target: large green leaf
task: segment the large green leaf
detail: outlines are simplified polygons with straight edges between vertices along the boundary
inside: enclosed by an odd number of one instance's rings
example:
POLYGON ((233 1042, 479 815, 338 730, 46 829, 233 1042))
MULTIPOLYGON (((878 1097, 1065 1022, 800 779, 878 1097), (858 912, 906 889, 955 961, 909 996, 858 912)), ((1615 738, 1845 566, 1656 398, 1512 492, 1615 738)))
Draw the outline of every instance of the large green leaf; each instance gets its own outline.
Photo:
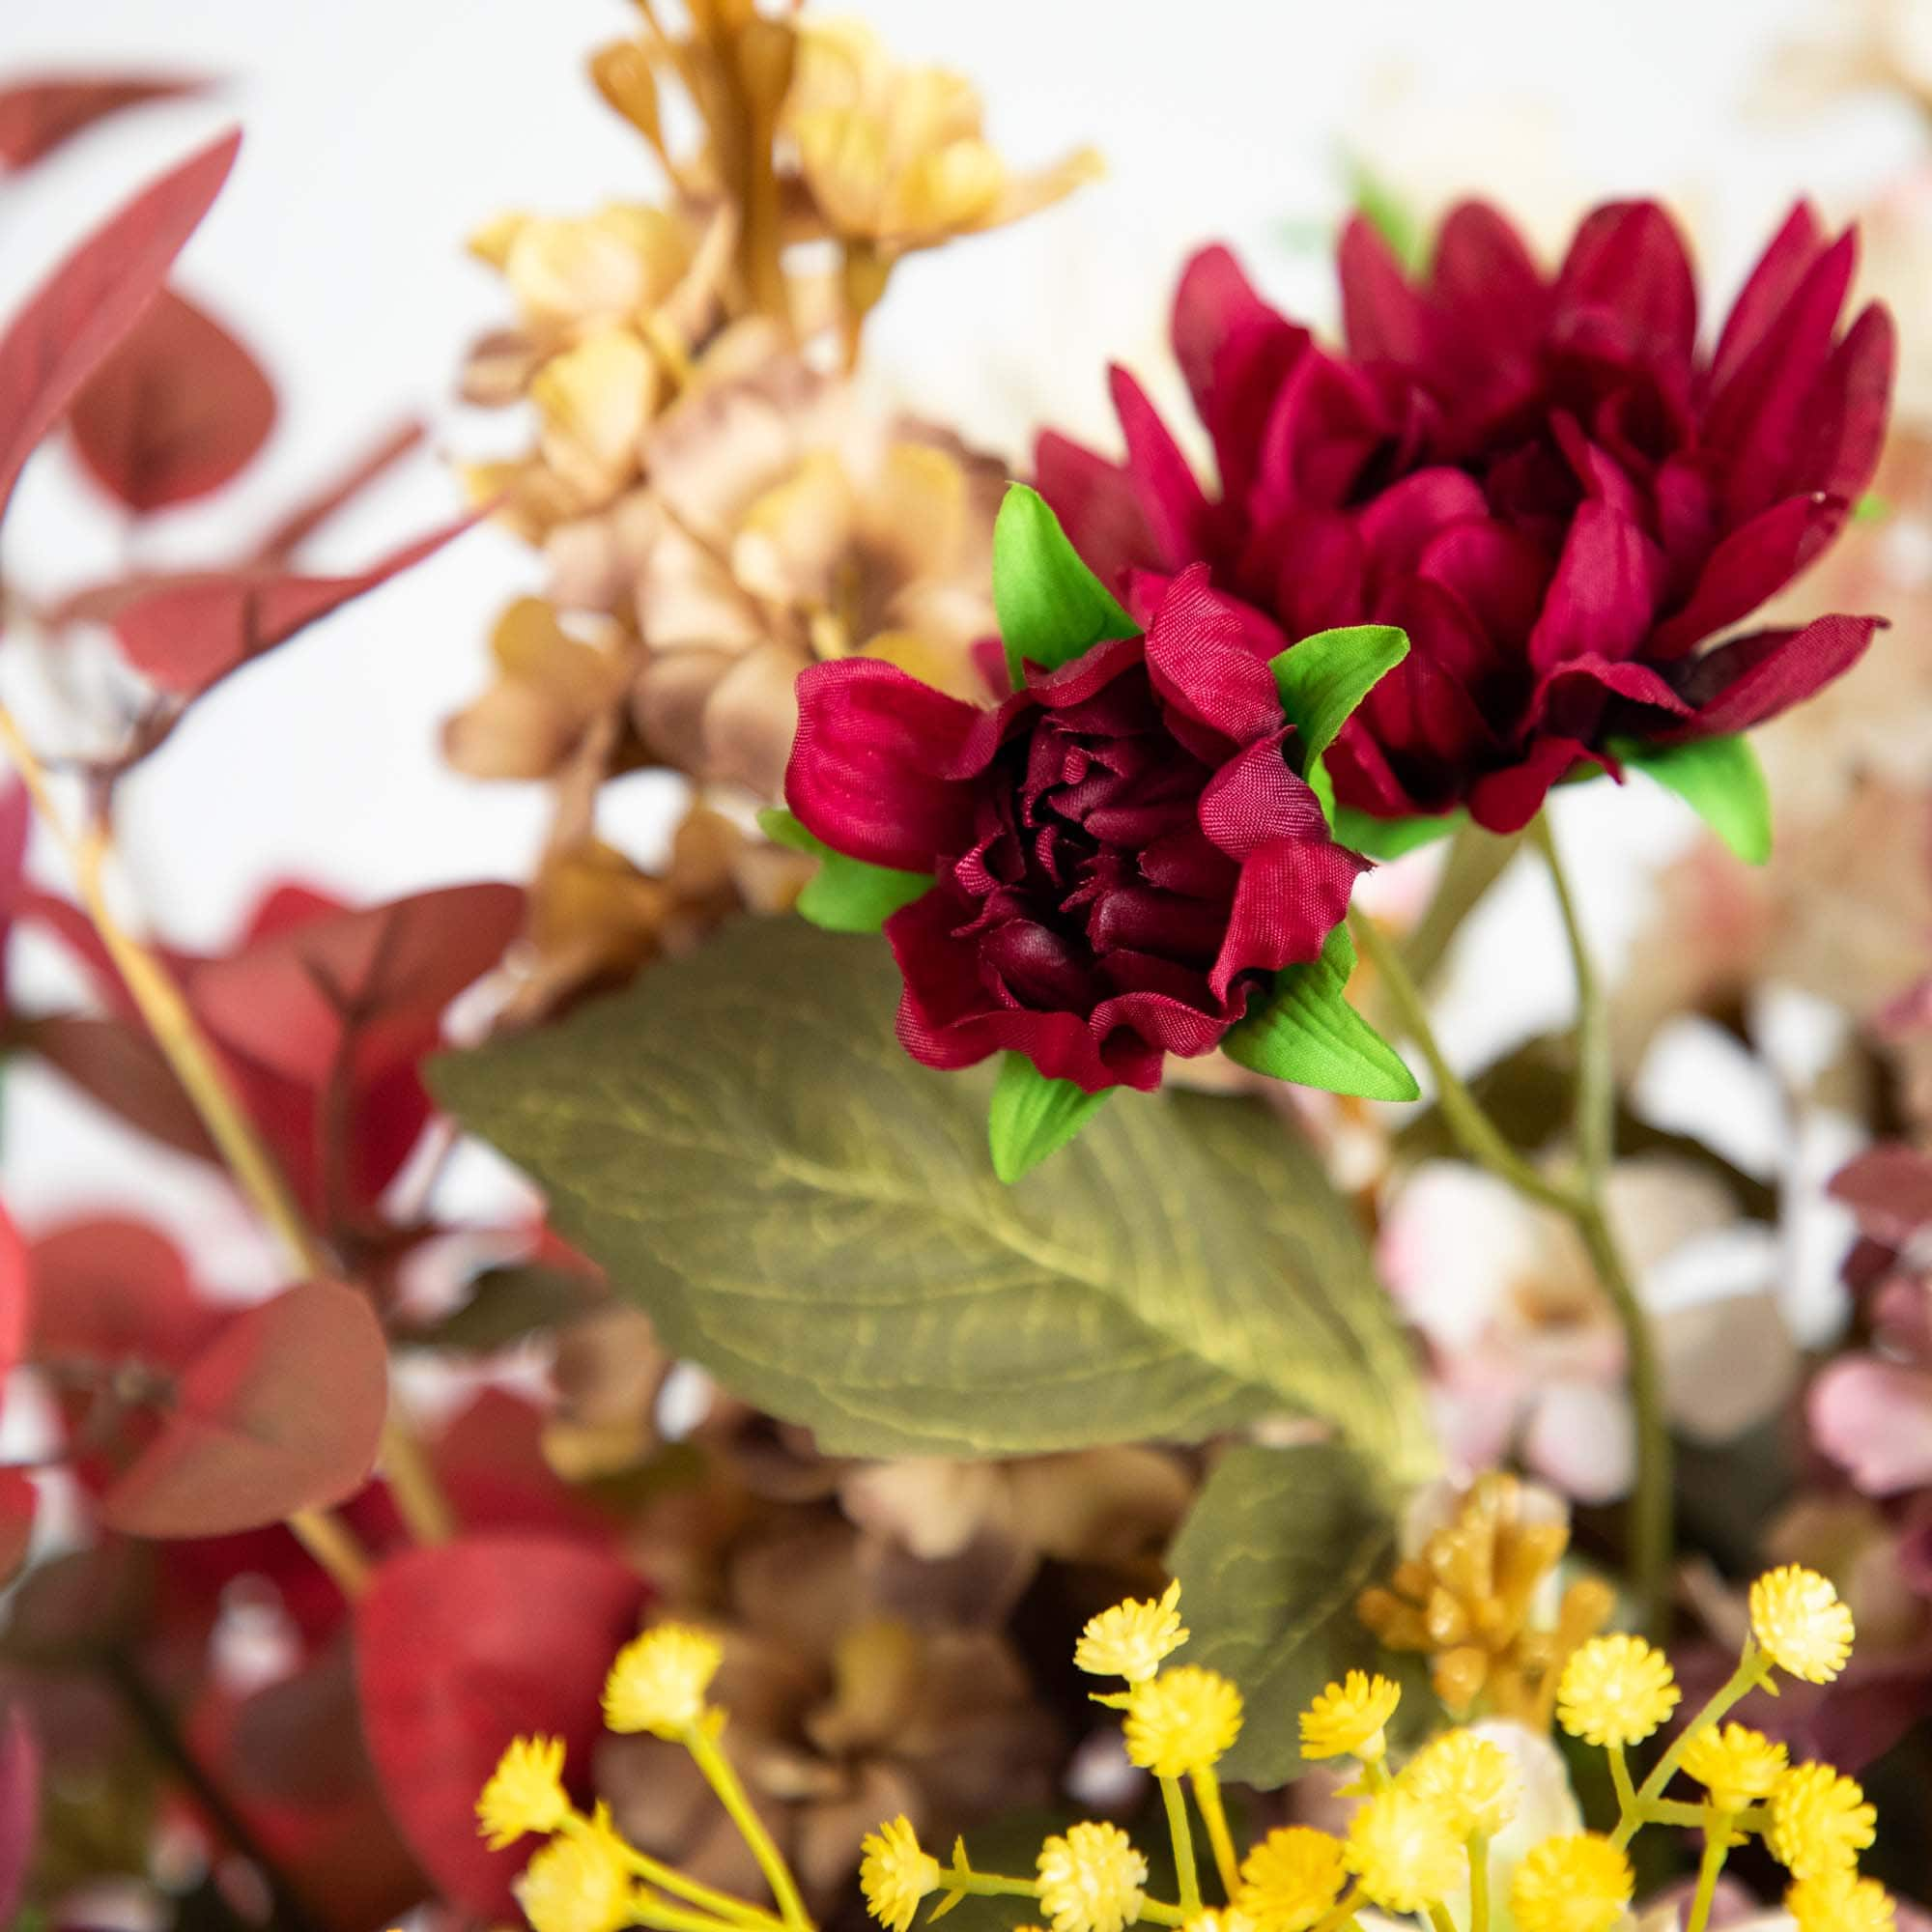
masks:
POLYGON ((795 908, 803 918, 826 930, 843 933, 876 933, 892 914, 923 895, 934 884, 931 875, 885 867, 839 853, 810 833, 787 809, 769 808, 757 813, 760 829, 775 842, 819 860, 819 869, 800 892, 795 908))
POLYGON ((1345 925, 1334 927, 1318 960, 1279 970, 1268 996, 1223 1038, 1223 1050, 1239 1065, 1264 1075, 1337 1094, 1404 1102, 1419 1097, 1419 1087, 1398 1053, 1346 999, 1346 989, 1355 962, 1354 948, 1345 925))
POLYGON ((1325 1418, 1378 1464, 1413 1471, 1432 1458, 1409 1352, 1376 1280, 1356 1223, 1310 1151, 1259 1104, 1193 1095, 1122 1095, 1046 1169, 1009 1188, 986 1160, 987 1072, 940 1074, 916 1065, 892 1037, 898 980, 884 949, 787 922, 748 921, 557 1026, 436 1062, 433 1082, 447 1107, 547 1188, 557 1227, 650 1312, 668 1344, 774 1414, 812 1428, 828 1454, 984 1456, 1157 1438, 1194 1441, 1283 1411, 1325 1418))
POLYGON ((1338 1442, 1285 1449, 1236 1446, 1217 1463, 1169 1554, 1169 1569, 1180 1579, 1183 1616, 1192 1634, 1184 1660, 1220 1670, 1240 1686, 1246 1708, 1244 1730, 1219 1768, 1224 1777, 1268 1787, 1293 1779, 1309 1767, 1299 1751, 1297 1716, 1325 1685, 1354 1667, 1396 1675, 1395 1662, 1361 1624, 1353 1608, 1362 1589, 1386 1577, 1395 1563, 1397 1492, 1384 1470, 1338 1442))
POLYGON ((1306 769, 1325 752, 1349 718, 1381 677, 1401 663, 1409 650, 1406 633, 1394 626, 1363 625, 1323 631, 1307 637, 1275 656, 1269 663, 1286 715, 1296 727, 1296 744, 1306 769))
POLYGON ((1767 863, 1772 847, 1771 802, 1765 774, 1747 738, 1735 734, 1660 748, 1635 741, 1617 741, 1610 750, 1622 762, 1644 773, 1685 800, 1740 859, 1754 866, 1767 863))
POLYGON ((1043 498, 1030 487, 1016 483, 1009 486, 996 518, 993 554, 993 587, 995 606, 1013 689, 1023 686, 1023 664, 1029 660, 1050 669, 1073 661, 1101 640, 1133 637, 1141 630, 1080 557, 1043 498))

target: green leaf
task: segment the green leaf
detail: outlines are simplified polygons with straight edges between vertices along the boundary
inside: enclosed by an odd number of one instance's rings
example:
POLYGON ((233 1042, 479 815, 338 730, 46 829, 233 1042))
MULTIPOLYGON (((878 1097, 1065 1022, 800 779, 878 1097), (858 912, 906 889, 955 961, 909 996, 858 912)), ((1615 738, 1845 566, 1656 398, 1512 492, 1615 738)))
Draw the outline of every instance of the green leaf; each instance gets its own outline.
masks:
POLYGON ((995 1173, 1002 1181, 1011 1184, 1074 1138, 1113 1090, 1088 1094, 1072 1081, 1046 1077, 1024 1055, 1010 1051, 1004 1054, 993 1091, 988 1120, 990 1147, 995 1173))
POLYGON ((1356 957, 1347 927, 1339 924, 1330 933, 1319 960, 1279 970, 1270 996, 1225 1036, 1222 1048, 1236 1064, 1264 1075, 1335 1093, 1381 1100, 1413 1100, 1421 1090, 1402 1059, 1344 996, 1356 957))
POLYGON ((795 908, 802 917, 826 930, 843 933, 876 933, 892 914, 923 895, 934 884, 931 875, 884 867, 840 854, 816 838, 792 813, 781 808, 767 808, 757 814, 758 827, 775 842, 820 860, 819 870, 800 893, 795 908))
POLYGON ((1184 1618, 1191 1633, 1186 1662, 1220 1670, 1241 1690, 1247 1713, 1241 1735, 1217 1769, 1225 1779, 1267 1788, 1292 1780, 1309 1768, 1298 1747, 1297 1716, 1322 1688, 1353 1667, 1401 1674, 1354 1613, 1360 1591, 1385 1578, 1397 1560, 1396 1489, 1377 1467, 1342 1443, 1319 1443, 1286 1449, 1239 1446, 1229 1449, 1215 1465, 1171 1549, 1167 1566, 1180 1581, 1184 1618))
POLYGON ((1333 822, 1337 842, 1380 861, 1391 861, 1459 830, 1468 823, 1467 812, 1460 809, 1445 813, 1396 819, 1378 818, 1355 808, 1338 805, 1333 822))
POLYGON ((1644 773, 1685 800, 1739 858, 1751 865, 1765 865, 1771 854, 1772 838, 1770 790, 1754 750, 1743 735, 1732 735, 1658 748, 1639 741, 1616 741, 1609 749, 1620 761, 1644 773))
POLYGON ((1027 485, 1010 484, 996 518, 993 548, 993 593, 1013 690, 1024 686, 1023 664, 1029 660, 1050 669, 1075 660, 1100 641, 1136 636, 1141 630, 1078 555, 1043 498, 1027 485))
POLYGON ((748 920, 555 1026, 436 1061, 431 1079, 443 1104, 547 1189, 555 1226, 651 1315, 668 1346, 774 1415, 811 1428, 829 1455, 1002 1456, 1150 1439, 1194 1442, 1283 1412, 1324 1419, 1380 1465, 1415 1472, 1435 1460, 1411 1358, 1352 1214, 1311 1150, 1259 1103, 1187 1094, 1126 1097, 1099 1113, 1045 1177, 1009 1188, 991 1172, 984 1136, 992 1069, 939 1074, 914 1064, 893 1037, 899 979, 884 950, 787 921, 748 920))
POLYGON ((1327 749, 1350 715, 1381 678, 1406 656, 1409 646, 1406 633, 1393 626, 1364 625, 1328 630, 1309 636, 1275 656, 1270 664, 1285 713, 1296 728, 1296 740, 1305 769, 1327 749))
POLYGON ((1852 522, 1857 525, 1872 525, 1886 522, 1893 513, 1893 507, 1889 500, 1875 492, 1868 492, 1858 499, 1853 511, 1852 522))

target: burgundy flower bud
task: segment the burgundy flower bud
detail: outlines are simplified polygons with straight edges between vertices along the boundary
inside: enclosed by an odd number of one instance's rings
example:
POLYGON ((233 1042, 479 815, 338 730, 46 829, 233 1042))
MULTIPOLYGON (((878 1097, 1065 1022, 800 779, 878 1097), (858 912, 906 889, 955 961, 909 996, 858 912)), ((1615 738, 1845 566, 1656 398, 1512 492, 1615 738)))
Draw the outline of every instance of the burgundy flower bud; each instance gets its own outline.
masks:
POLYGON ((1042 1073, 1094 1091, 1116 1085, 1157 1087, 1164 1053, 1197 1056, 1212 1049, 1274 969, 1314 959, 1344 914, 1363 860, 1334 842, 1316 796, 1289 762, 1290 728, 1267 662, 1285 643, 1264 620, 1212 590, 1202 568, 1185 571, 1158 598, 1147 635, 1101 643, 1056 670, 1027 666, 1025 687, 992 709, 961 703, 875 660, 847 659, 811 666, 799 678, 800 724, 787 776, 786 798, 797 819, 834 850, 875 865, 934 875, 933 887, 884 925, 905 981, 897 1036, 914 1058, 938 1068, 959 1068, 1005 1049, 1024 1053, 1042 1073))
POLYGON ((1206 560, 1217 584, 1272 615, 1291 639, 1337 625, 1385 621, 1406 630, 1411 652, 1360 707, 1328 757, 1340 801, 1384 818, 1466 807, 1488 828, 1510 832, 1530 819, 1552 782, 1594 762, 1615 771, 1618 740, 1662 746, 1742 730, 1784 709, 1851 667, 1882 620, 1839 615, 1704 645, 1747 618, 1830 544, 1874 472, 1886 427, 1895 350, 1890 317, 1876 305, 1836 333, 1855 262, 1852 236, 1828 242, 1807 208, 1797 209, 1762 257, 1709 352, 1698 348, 1696 289, 1681 239, 1661 208, 1638 202, 1603 207, 1585 219, 1552 279, 1498 213, 1471 203, 1447 216, 1427 275, 1411 282, 1374 229, 1358 218, 1341 242, 1346 351, 1332 354, 1260 300, 1226 249, 1206 249, 1185 270, 1174 310, 1174 344, 1215 451, 1222 493, 1210 500, 1133 379, 1117 369, 1112 382, 1129 453, 1120 468, 1053 434, 1039 440, 1037 482, 1083 556, 1139 615, 1171 573, 1206 560))

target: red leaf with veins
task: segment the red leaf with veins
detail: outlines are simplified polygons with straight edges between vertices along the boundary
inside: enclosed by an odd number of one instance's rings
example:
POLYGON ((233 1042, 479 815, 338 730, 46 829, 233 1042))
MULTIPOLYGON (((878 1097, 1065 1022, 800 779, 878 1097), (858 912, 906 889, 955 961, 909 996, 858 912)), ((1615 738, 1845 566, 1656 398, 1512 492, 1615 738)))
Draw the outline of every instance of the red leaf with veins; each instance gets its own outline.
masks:
POLYGON ((523 892, 508 885, 481 883, 436 890, 368 909, 328 914, 282 926, 272 905, 264 909, 263 924, 275 918, 277 925, 235 956, 195 968, 186 988, 193 1007, 211 1032, 226 1046, 283 1077, 320 1088, 347 1059, 358 1083, 418 1057, 435 1040, 440 1016, 455 996, 496 965, 519 929, 523 914, 523 892))
POLYGON ((362 1486, 374 1463, 388 1398, 386 1347, 365 1296, 337 1283, 315 1281, 296 1287, 231 1319, 182 1374, 156 1435, 102 1495, 99 1513, 105 1526, 129 1534, 162 1538, 217 1535, 283 1520, 301 1509, 333 1505, 362 1486))
POLYGON ((101 119, 136 106, 202 92, 208 83, 192 78, 161 75, 49 74, 0 87, 0 170, 20 171, 39 161, 101 119))
POLYGON ((0 516, 5 510, 25 462, 46 433, 66 414, 82 386, 129 331, 161 289, 173 261, 200 222, 227 178, 240 144, 240 133, 230 133, 201 151, 137 196, 68 256, 25 305, 0 341, 0 516))
POLYGON ((153 513, 213 492, 235 477, 258 453, 274 424, 277 405, 273 386, 249 350, 213 317, 171 288, 162 294, 83 388, 73 407, 69 425, 83 463, 101 487, 137 514, 153 513))
POLYGON ((646 1594, 643 1582, 611 1556, 576 1543, 527 1535, 486 1535, 411 1551, 385 1563, 356 1608, 357 1665, 364 1728, 393 1816, 422 1864, 451 1901, 488 1918, 515 1917, 509 1883, 527 1861, 532 1843, 492 1853, 476 1834, 473 1804, 505 1747, 519 1734, 554 1734, 566 1742, 566 1778, 582 1793, 601 1726, 600 1690, 616 1650, 635 1633, 646 1594))
POLYGON ((477 522, 472 513, 389 554, 363 572, 346 577, 302 576, 263 569, 185 575, 156 581, 124 605, 110 619, 127 661, 160 689, 183 697, 197 697, 233 671, 425 558, 477 522))

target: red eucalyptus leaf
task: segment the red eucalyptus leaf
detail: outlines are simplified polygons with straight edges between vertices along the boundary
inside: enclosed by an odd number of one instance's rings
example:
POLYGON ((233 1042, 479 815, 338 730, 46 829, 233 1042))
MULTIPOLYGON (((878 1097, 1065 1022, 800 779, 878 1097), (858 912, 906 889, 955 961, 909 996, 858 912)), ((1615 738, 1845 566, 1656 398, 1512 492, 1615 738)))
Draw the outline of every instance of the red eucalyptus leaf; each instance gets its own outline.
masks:
POLYGON ((189 1156, 219 1164, 220 1157, 171 1065, 143 1026, 111 1016, 74 1013, 37 1018, 19 1029, 24 1044, 87 1096, 142 1134, 189 1156))
POLYGON ((164 1370, 185 1370, 222 1328, 223 1315, 198 1296, 182 1255, 166 1237, 141 1222, 108 1217, 73 1223, 37 1238, 29 1252, 33 1294, 30 1355, 37 1361, 82 1361, 112 1367, 134 1361, 164 1370))
POLYGON ((31 1318, 30 1270, 28 1248, 12 1218, 0 1206, 0 1380, 26 1357, 31 1318))
POLYGON ((25 1881, 36 1851, 40 1809, 41 1749, 22 1711, 16 1707, 10 1711, 0 1733, 0 1923, 12 1924, 21 1903, 25 1881))
POLYGON ((232 480, 259 452, 276 418, 276 399, 272 385, 249 350, 210 314, 171 288, 164 292, 83 388, 71 412, 71 427, 79 455, 100 486, 137 514, 153 513, 211 493, 232 480))
POLYGON ((44 75, 0 88, 0 169, 21 172, 100 120, 132 107, 202 92, 207 82, 177 75, 44 75))
POLYGON ((642 1581, 614 1558, 583 1544, 531 1535, 490 1535, 410 1551, 385 1564, 356 1608, 357 1667, 364 1729, 393 1816, 418 1859, 448 1899, 473 1913, 500 1918, 515 1914, 509 1887, 534 1846, 491 1853, 476 1834, 473 1804, 505 1747, 519 1734, 546 1733, 565 1740, 568 1773, 582 1788, 601 1724, 600 1690, 616 1650, 635 1633, 646 1594, 642 1581))
POLYGON ((303 1508, 331 1506, 360 1488, 373 1465, 387 1403, 387 1360, 384 1336, 364 1296, 339 1284, 317 1281, 298 1286, 230 1320, 182 1375, 157 1434, 101 1497, 100 1519, 107 1527, 147 1538, 217 1535, 280 1520, 303 1508))
POLYGON ((336 912, 266 932, 240 953, 197 968, 189 980, 189 998, 204 1023, 225 1046, 282 1077, 321 1088, 349 1053, 356 1079, 366 1082, 395 1065, 413 1060, 434 1040, 440 1014, 455 996, 497 964, 522 924, 524 894, 514 886, 483 883, 435 890, 373 908, 336 912))
POLYGON ((353 1662, 346 1643, 337 1642, 293 1674, 239 1697, 209 1687, 187 1719, 188 1743, 235 1804, 288 1893, 324 1926, 353 1932, 390 1925, 424 1896, 425 1881, 388 1818, 358 1723, 353 1662))
POLYGON ((161 689, 185 697, 198 696, 228 674, 433 554, 477 521, 471 514, 392 554, 359 574, 344 577, 311 577, 259 570, 185 575, 156 582, 121 609, 111 620, 127 661, 161 689))
POLYGON ((240 133, 228 133, 157 181, 96 231, 54 270, 0 339, 0 516, 4 511, 25 463, 43 438, 67 412, 80 389, 133 327, 160 291, 173 262, 211 206, 231 169, 240 142, 240 133))
MULTIPOLYGON (((0 1584, 11 1582, 23 1566, 32 1541, 38 1507, 38 1488, 23 1469, 0 1467, 0 1584)), ((4 1858, 0 1858, 0 1868, 4 1868, 4 1858)))

